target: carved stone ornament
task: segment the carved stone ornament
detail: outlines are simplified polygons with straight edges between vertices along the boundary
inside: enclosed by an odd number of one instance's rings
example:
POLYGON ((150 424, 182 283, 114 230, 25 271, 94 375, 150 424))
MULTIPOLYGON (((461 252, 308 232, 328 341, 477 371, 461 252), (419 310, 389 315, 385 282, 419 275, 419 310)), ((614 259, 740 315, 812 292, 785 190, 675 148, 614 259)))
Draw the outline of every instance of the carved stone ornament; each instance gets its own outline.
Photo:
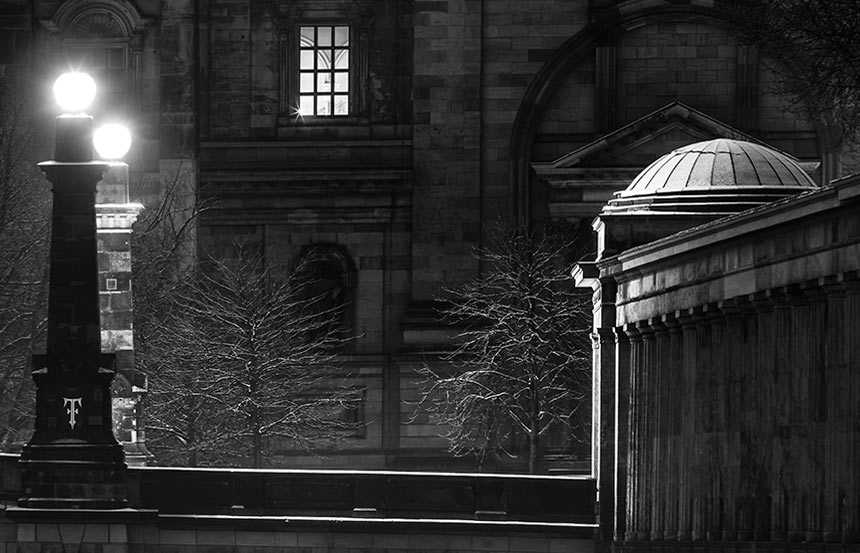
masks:
POLYGON ((83 38, 130 38, 143 32, 153 19, 141 16, 136 7, 127 0, 66 0, 56 11, 50 19, 41 19, 40 22, 48 32, 63 34, 68 37, 83 38))

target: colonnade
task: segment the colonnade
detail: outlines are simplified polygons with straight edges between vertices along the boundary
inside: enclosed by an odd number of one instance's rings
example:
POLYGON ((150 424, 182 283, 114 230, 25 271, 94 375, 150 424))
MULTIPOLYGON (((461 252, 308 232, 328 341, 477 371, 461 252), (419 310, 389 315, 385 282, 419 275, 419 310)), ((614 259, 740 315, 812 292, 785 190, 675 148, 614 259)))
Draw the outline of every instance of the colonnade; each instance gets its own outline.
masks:
MULTIPOLYGON (((629 541, 653 540, 792 541, 856 541, 860 535, 860 286, 858 275, 854 273, 664 314, 615 328, 616 394, 615 539, 629 541)), ((619 306, 632 312, 635 305, 619 306)))

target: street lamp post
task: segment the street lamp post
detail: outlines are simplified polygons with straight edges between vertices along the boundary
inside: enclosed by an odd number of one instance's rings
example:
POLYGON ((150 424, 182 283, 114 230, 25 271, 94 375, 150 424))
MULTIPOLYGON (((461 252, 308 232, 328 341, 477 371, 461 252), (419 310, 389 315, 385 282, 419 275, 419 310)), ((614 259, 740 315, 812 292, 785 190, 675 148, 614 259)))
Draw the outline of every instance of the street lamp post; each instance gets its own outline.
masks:
POLYGON ((38 164, 52 185, 53 198, 47 344, 46 354, 33 356, 33 376, 36 386, 35 432, 23 450, 20 460, 22 495, 18 503, 20 507, 46 508, 113 509, 126 507, 123 450, 112 433, 110 384, 114 376, 113 355, 102 354, 99 321, 100 312, 95 203, 96 187, 110 164, 93 160, 92 117, 83 113, 95 95, 95 85, 90 77, 78 72, 60 76, 54 88, 58 103, 68 112, 56 118, 55 160, 38 164))

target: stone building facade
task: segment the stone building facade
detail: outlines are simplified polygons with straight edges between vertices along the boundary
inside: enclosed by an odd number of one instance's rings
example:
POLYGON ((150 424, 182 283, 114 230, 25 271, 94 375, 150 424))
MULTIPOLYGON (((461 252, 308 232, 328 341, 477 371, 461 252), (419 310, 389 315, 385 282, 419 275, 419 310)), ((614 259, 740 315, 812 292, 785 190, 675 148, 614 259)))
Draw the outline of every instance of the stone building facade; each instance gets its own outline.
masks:
MULTIPOLYGON (((447 455, 437 428, 413 414, 417 368, 428 359, 424 352, 445 347, 448 332, 433 315, 440 289, 466 282, 482 271, 471 250, 485 242, 487 225, 499 219, 536 225, 562 220, 586 245, 594 242, 590 222, 608 200, 656 157, 680 145, 713 138, 749 139, 792 154, 821 184, 840 175, 842 159, 815 125, 788 112, 789 100, 775 95, 769 85, 773 78, 751 47, 739 45, 713 2, 698 0, 662 2, 595 0, 268 0, 1 0, 0 5, 0 66, 4 75, 24 78, 35 92, 36 116, 50 120, 49 82, 70 64, 89 69, 106 87, 94 117, 119 117, 132 125, 135 141, 130 156, 130 201, 154 206, 166 183, 180 174, 190 183, 191 196, 214 203, 195 227, 198 249, 222 249, 237 239, 257 245, 269 265, 287 271, 308 248, 326 251, 340 271, 356 339, 345 359, 364 391, 367 432, 343 451, 322 461, 297 457, 283 462, 371 468, 452 468, 460 466, 447 455)), ((588 454, 580 452, 578 467, 587 469, 588 454)))

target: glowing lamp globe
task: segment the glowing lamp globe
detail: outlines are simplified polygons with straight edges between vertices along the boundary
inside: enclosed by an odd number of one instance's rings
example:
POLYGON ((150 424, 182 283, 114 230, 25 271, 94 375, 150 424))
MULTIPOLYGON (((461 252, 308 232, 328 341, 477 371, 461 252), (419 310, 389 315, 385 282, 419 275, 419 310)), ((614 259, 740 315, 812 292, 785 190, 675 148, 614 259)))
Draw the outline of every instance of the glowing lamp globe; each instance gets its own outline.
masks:
POLYGON ((93 135, 93 144, 96 151, 101 158, 107 160, 119 160, 127 153, 131 145, 131 135, 129 130, 124 125, 113 124, 106 124, 96 129, 93 135))
POLYGON ((69 72, 59 76, 55 82, 53 88, 53 92, 56 100, 60 107, 67 112, 72 113, 79 113, 86 109, 92 102, 96 94, 96 83, 87 73, 77 72, 69 72))

